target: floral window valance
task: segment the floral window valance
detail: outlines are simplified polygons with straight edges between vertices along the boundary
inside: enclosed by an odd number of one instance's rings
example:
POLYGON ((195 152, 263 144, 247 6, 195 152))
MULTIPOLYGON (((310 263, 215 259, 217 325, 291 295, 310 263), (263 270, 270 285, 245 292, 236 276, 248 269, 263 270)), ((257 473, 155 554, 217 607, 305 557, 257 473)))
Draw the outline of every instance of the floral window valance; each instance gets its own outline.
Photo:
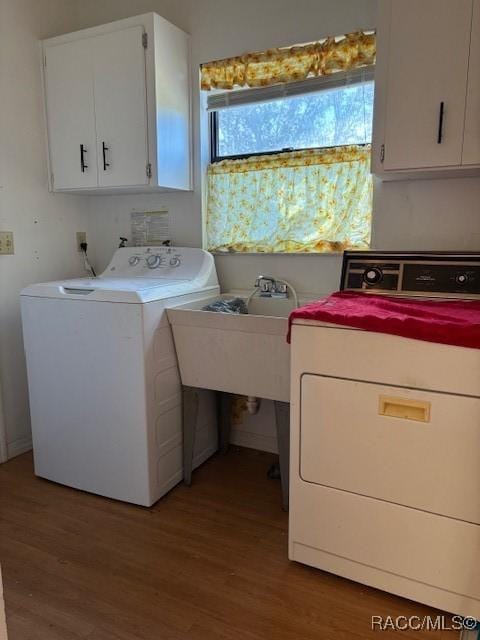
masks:
POLYGON ((331 37, 319 42, 288 48, 274 49, 258 53, 250 53, 240 56, 207 63, 201 65, 201 89, 206 91, 214 89, 230 90, 236 87, 257 87, 302 80, 309 78, 375 64, 376 40, 374 33, 361 31, 348 34, 337 38, 331 37))
POLYGON ((252 157, 240 160, 228 160, 210 165, 208 169, 208 192, 206 225, 208 249, 215 251, 256 252, 328 252, 349 249, 368 249, 370 240, 372 200, 372 178, 370 174, 370 146, 351 146, 315 149, 252 157))

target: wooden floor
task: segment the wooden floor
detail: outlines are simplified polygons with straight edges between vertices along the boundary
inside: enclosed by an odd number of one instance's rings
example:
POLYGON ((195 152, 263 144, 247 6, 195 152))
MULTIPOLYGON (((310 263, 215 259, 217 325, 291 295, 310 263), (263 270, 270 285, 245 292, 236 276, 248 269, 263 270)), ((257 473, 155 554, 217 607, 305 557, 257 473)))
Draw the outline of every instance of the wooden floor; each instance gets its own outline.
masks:
MULTIPOLYGON (((273 455, 233 447, 227 456, 215 456, 194 474, 194 483, 190 489, 181 484, 149 510, 75 491, 34 477, 29 453, 0 466, 0 559, 3 570, 9 640, 261 640, 306 640, 380 637, 377 631, 371 631, 371 616, 437 614, 428 608, 287 560, 287 516, 280 509, 280 483, 265 476, 273 455)), ((431 632, 401 632, 402 637, 458 638, 453 632, 431 632)), ((380 633, 381 637, 389 637, 393 632, 380 633)))

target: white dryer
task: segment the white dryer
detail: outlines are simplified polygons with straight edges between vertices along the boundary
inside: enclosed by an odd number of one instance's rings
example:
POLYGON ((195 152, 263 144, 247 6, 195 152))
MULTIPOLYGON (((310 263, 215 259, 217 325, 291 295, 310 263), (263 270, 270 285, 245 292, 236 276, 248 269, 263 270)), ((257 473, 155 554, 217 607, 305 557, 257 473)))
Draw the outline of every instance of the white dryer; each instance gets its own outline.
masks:
MULTIPOLYGON (((72 280, 31 285, 21 292, 22 316, 29 385, 35 471, 38 476, 76 488, 123 501, 150 506, 182 479, 182 418, 181 385, 171 331, 164 311, 166 307, 211 297, 220 292, 213 257, 203 250, 191 248, 139 247, 118 249, 104 273, 97 278, 72 280)), ((216 432, 213 410, 210 422, 204 414, 198 435, 194 462, 197 466, 216 450, 216 432)))
MULTIPOLYGON (((292 325, 291 414, 291 448, 289 558, 463 616, 480 619, 480 489, 480 350, 401 337, 300 318, 292 325)), ((453 299, 480 301, 480 254, 347 252, 345 256, 341 289, 394 296, 437 300, 447 304, 453 299)))

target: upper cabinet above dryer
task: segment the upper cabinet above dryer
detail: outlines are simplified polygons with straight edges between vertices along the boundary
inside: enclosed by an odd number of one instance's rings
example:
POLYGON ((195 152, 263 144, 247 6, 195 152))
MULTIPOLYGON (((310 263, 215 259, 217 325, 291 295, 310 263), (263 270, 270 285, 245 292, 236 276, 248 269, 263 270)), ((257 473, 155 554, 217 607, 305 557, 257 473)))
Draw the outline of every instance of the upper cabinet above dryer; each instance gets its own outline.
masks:
POLYGON ((151 13, 43 41, 44 79, 51 187, 55 191, 96 193, 146 192, 166 189, 191 190, 191 149, 189 39, 185 33, 156 14, 151 13))
POLYGON ((372 165, 373 172, 385 179, 393 179, 476 174, 480 173, 480 0, 383 0, 379 5, 379 20, 377 34, 376 86, 372 165))
POLYGON ((468 78, 466 102, 466 110, 464 140, 462 160, 464 165, 480 165, 480 0, 475 0, 473 8, 472 33, 471 39, 468 78))

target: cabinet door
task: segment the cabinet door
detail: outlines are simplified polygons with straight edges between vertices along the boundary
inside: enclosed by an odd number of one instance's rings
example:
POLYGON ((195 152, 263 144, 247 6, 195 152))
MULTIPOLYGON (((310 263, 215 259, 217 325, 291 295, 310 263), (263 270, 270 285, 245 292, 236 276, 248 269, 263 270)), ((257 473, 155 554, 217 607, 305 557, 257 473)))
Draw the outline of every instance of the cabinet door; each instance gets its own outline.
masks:
POLYGON ((463 153, 462 162, 466 165, 473 164, 480 165, 480 52, 480 0, 474 0, 473 16, 468 78, 465 127, 463 153))
POLYGON ((407 169, 461 165, 472 5, 471 0, 394 0, 391 4, 385 131, 385 170, 407 169))
POLYGON ((45 47, 45 86, 50 158, 54 189, 84 188, 97 186, 97 171, 92 56, 91 50, 86 40, 78 40, 72 42, 45 47))
POLYGON ((93 39, 95 108, 96 118, 99 185, 106 187, 144 185, 148 183, 147 172, 148 155, 147 144, 146 88, 145 67, 145 52, 142 41, 143 27, 132 27, 106 34, 93 39))

